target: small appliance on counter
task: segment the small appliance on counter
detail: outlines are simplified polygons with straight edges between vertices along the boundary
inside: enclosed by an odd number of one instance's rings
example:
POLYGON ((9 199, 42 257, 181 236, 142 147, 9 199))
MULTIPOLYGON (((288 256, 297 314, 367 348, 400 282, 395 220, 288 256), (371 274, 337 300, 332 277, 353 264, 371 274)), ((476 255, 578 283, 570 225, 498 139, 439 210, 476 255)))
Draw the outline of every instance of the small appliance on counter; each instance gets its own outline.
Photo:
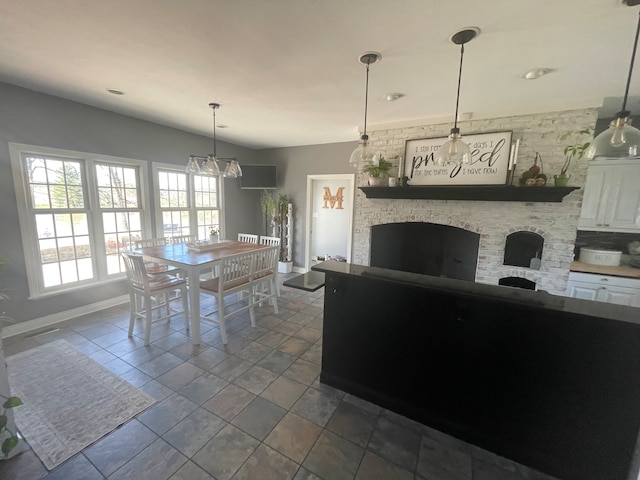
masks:
POLYGON ((584 247, 580 249, 579 261, 587 264, 609 266, 619 266, 621 261, 622 251, 612 250, 596 249, 584 247))

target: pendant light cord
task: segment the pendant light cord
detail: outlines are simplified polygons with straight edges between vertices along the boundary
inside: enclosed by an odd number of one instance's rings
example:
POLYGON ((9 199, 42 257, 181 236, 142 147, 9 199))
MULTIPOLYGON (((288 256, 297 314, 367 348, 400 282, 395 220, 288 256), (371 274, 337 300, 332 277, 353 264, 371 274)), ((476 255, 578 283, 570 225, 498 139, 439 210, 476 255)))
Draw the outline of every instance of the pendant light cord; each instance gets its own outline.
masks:
POLYGON ((369 71, 370 63, 371 62, 367 61, 366 68, 366 77, 365 98, 364 123, 364 127, 363 136, 367 137, 366 136, 367 122, 368 98, 368 93, 369 75, 369 71))
POLYGON ((216 108, 214 105, 213 110, 213 133, 214 147, 213 154, 217 159, 216 144, 216 108))
POLYGON ((461 81, 462 68, 464 51, 464 44, 465 43, 461 44, 461 51, 459 69, 458 83, 457 87, 456 102, 454 122, 454 128, 457 128, 458 111, 459 105, 459 101, 461 81))
POLYGON ((640 11, 639 13, 638 24, 637 26, 634 44, 629 70, 628 78, 623 102, 622 111, 626 111, 626 107, 632 74, 638 42, 640 31, 640 11))

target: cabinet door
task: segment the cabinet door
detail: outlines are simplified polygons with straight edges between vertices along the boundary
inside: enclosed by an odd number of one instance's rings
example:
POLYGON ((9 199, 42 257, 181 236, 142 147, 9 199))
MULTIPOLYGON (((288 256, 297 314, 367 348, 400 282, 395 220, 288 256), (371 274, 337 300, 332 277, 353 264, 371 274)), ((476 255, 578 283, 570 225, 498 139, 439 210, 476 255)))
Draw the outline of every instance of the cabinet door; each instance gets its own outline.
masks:
POLYGON ((617 172, 616 177, 610 188, 607 203, 607 211, 605 215, 605 226, 618 229, 640 229, 640 180, 640 161, 638 165, 631 165, 615 167, 617 172))
POLYGON ((631 288, 606 286, 608 287, 602 287, 599 291, 600 301, 608 303, 631 306, 640 306, 640 290, 631 288))
POLYGON ((640 184, 637 180, 640 176, 640 162, 632 160, 601 159, 596 163, 589 166, 582 207, 578 228, 608 231, 625 231, 629 232, 640 231, 640 184))
POLYGON ((606 198, 609 188, 607 171, 606 167, 602 166, 593 165, 589 167, 583 199, 581 213, 579 221, 579 227, 588 228, 597 228, 603 226, 606 207, 606 198))
POLYGON ((595 301, 598 300, 598 294, 600 289, 604 287, 595 283, 590 283, 569 281, 567 288, 567 296, 569 297, 595 301))

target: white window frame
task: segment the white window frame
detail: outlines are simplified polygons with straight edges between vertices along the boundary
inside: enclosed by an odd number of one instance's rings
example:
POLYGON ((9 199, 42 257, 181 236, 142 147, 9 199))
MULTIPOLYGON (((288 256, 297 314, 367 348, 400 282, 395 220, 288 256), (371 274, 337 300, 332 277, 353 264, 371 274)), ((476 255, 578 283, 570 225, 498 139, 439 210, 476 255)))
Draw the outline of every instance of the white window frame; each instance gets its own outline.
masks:
POLYGON ((149 197, 147 161, 64 149, 9 142, 9 148, 19 219, 29 290, 29 298, 40 298, 75 291, 79 289, 97 286, 109 281, 119 281, 126 276, 124 272, 107 275, 106 252, 104 244, 104 230, 102 224, 102 214, 104 210, 99 208, 97 183, 95 173, 95 164, 110 164, 137 168, 139 175, 140 204, 142 229, 146 236, 151 232, 151 214, 148 207, 150 203, 149 197), (88 217, 90 242, 93 247, 92 260, 95 278, 45 288, 42 274, 34 213, 30 208, 30 194, 27 175, 25 171, 23 159, 24 155, 49 156, 82 162, 86 178, 83 188, 86 196, 85 210, 88 217))
MULTIPOLYGON (((195 195, 192 175, 185 173, 185 167, 178 165, 153 162, 152 167, 154 182, 154 201, 156 232, 156 236, 160 237, 164 236, 163 225, 163 210, 160 205, 160 196, 158 174, 161 171, 169 171, 187 175, 187 185, 188 203, 190 234, 197 236, 197 212, 202 209, 195 206, 195 195)), ((218 211, 220 234, 220 239, 225 238, 224 220, 225 216, 224 199, 224 183, 222 175, 215 176, 217 180, 218 202, 218 211)), ((207 208, 209 210, 215 210, 215 208, 211 209, 207 208)))

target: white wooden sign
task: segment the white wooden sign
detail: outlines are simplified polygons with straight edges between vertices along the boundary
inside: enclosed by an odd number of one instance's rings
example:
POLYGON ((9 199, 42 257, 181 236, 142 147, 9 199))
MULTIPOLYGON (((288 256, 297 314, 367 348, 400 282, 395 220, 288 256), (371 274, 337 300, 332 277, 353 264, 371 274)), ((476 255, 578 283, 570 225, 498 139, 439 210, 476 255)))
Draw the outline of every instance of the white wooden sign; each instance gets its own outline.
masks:
POLYGON ((437 150, 446 142, 448 137, 431 138, 407 140, 405 147, 404 170, 403 175, 408 177, 408 185, 487 185, 506 184, 510 160, 512 131, 493 132, 465 135, 461 139, 469 145, 472 155, 470 163, 464 164, 436 165, 434 161, 437 150))

